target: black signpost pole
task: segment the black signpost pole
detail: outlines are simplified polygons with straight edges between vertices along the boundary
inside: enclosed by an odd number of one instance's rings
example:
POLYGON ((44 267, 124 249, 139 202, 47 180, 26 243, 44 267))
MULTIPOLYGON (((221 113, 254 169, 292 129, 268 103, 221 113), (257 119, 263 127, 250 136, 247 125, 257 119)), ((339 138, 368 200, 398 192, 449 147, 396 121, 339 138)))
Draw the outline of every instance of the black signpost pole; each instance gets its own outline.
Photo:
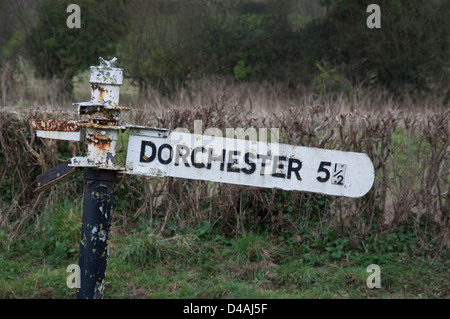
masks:
POLYGON ((103 299, 104 293, 107 260, 108 254, 109 234, 111 222, 111 211, 114 197, 113 190, 113 183, 116 175, 116 171, 108 170, 84 169, 84 177, 85 183, 84 194, 82 223, 79 258, 80 276, 80 288, 77 289, 77 299, 103 299))

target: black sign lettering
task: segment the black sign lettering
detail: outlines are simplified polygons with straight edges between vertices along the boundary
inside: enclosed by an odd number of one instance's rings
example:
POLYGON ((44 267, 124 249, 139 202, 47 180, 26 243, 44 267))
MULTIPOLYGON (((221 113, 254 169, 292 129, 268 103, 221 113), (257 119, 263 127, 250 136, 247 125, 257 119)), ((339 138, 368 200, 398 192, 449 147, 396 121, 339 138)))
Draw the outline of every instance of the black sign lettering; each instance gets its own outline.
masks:
POLYGON ((242 168, 242 170, 240 170, 246 174, 250 174, 254 173, 256 169, 256 165, 254 162, 255 157, 256 157, 254 153, 248 152, 246 154, 245 152, 244 159, 245 163, 249 165, 250 166, 249 170, 248 168, 242 168), (250 157, 252 157, 252 161, 250 161, 250 157))
POLYGON ((257 157, 258 159, 262 159, 261 166, 260 175, 265 175, 266 160, 271 158, 270 157, 269 155, 258 154, 257 157))
POLYGON ((159 147, 158 152, 158 159, 160 163, 165 164, 169 164, 172 160, 172 146, 168 144, 163 144, 159 147), (168 149, 170 153, 169 152, 169 156, 165 161, 162 157, 162 152, 164 149, 168 149))
POLYGON ((296 176, 298 181, 299 180, 302 180, 300 175, 299 172, 302 166, 302 162, 300 160, 293 158, 289 158, 288 166, 287 177, 289 179, 291 179, 291 175, 292 171, 296 176), (295 164, 298 166, 294 167, 294 165, 295 164))
POLYGON ((223 171, 224 169, 225 163, 226 151, 224 148, 222 151, 222 156, 221 160, 222 160, 220 167, 220 170, 223 171))
POLYGON ((208 161, 207 168, 210 169, 211 169, 212 163, 213 162, 215 161, 223 163, 221 165, 221 170, 223 170, 224 154, 225 150, 224 149, 221 156, 215 156, 214 153, 214 149, 210 148, 208 151, 208 161))
MULTIPOLYGON (((302 166, 302 162, 295 158, 288 158, 285 156, 273 156, 266 154, 258 154, 251 152, 246 152, 243 157, 243 162, 241 162, 241 151, 221 149, 220 155, 215 155, 213 148, 206 149, 205 147, 199 146, 192 149, 186 145, 180 144, 173 146, 167 143, 163 144, 158 147, 151 141, 142 140, 141 145, 139 161, 143 163, 149 163, 154 161, 156 157, 161 164, 167 165, 173 162, 173 166, 180 166, 180 162, 184 163, 184 167, 194 167, 198 169, 206 168, 211 170, 213 162, 219 162, 221 171, 238 173, 242 172, 247 175, 254 174, 257 170, 257 166, 260 165, 259 175, 267 175, 266 169, 269 164, 272 165, 272 176, 276 178, 290 179, 294 174, 297 180, 302 180, 300 173, 302 166), (195 160, 199 153, 204 153, 203 160, 195 160), (207 162, 204 160, 207 156, 207 162), (261 160, 259 163, 257 159, 261 160)), ((326 166, 331 166, 330 162, 321 162, 318 172, 326 174, 323 178, 319 176, 317 179, 322 182, 328 180, 331 175, 326 166)), ((341 186, 341 176, 345 167, 344 165, 338 169, 336 165, 332 176, 337 178, 336 184, 341 186)))
POLYGON ((326 162, 322 161, 320 164, 317 172, 323 172, 325 173, 325 177, 318 176, 317 179, 318 181, 323 183, 324 182, 328 181, 330 177, 330 173, 328 169, 324 168, 327 166, 331 166, 331 162, 326 162))
POLYGON ((240 151, 231 151, 231 150, 227 153, 229 154, 228 156, 227 171, 230 172, 235 172, 239 173, 240 171, 240 169, 233 166, 235 164, 239 164, 238 161, 238 159, 232 157, 234 156, 238 156, 240 155, 240 151))
POLYGON ((274 156, 273 166, 272 173, 273 171, 272 176, 274 177, 283 178, 287 177, 285 173, 276 172, 277 169, 282 169, 284 168, 284 164, 279 162, 282 161, 286 161, 286 157, 284 156, 274 156))
POLYGON ((198 147, 194 148, 191 154, 191 161, 193 166, 197 168, 204 168, 205 166, 206 165, 202 162, 200 163, 196 162, 195 158, 196 154, 200 151, 201 152, 205 152, 205 148, 201 146, 202 147, 198 147))
POLYGON ((155 159, 156 155, 156 147, 154 143, 150 141, 145 141, 143 140, 141 144, 140 157, 140 159, 139 157, 140 162, 150 163, 151 162, 155 159), (149 157, 145 155, 146 153, 146 148, 147 146, 151 147, 152 154, 149 157))
POLYGON ((180 158, 183 160, 184 164, 186 167, 190 167, 187 158, 189 156, 190 150, 187 146, 178 144, 177 143, 176 147, 174 163, 175 166, 179 166, 179 160, 180 158))

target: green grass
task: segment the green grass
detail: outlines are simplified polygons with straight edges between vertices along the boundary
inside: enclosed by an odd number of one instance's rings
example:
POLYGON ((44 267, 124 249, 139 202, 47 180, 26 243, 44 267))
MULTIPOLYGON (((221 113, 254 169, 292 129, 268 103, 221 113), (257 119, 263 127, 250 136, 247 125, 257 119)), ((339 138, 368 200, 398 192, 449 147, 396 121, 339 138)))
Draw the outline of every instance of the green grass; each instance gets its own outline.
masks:
MULTIPOLYGON (((402 229, 378 239, 378 248, 370 237, 367 241, 367 252, 357 247, 353 248, 332 230, 324 233, 305 232, 301 237, 284 237, 263 233, 248 233, 228 239, 212 229, 208 222, 189 232, 172 234, 168 238, 159 234, 143 222, 140 227, 133 228, 125 234, 113 227, 110 239, 110 253, 107 272, 105 298, 337 298, 450 298, 450 279, 448 251, 444 251, 434 259, 416 251, 410 237, 410 230, 402 229), (374 262, 381 267, 381 289, 367 289, 366 282, 368 275, 365 268, 374 262)), ((74 298, 75 292, 66 286, 66 266, 77 262, 81 212, 81 205, 68 201, 56 205, 50 213, 43 215, 39 228, 25 229, 24 235, 13 242, 8 242, 6 230, 0 231, 2 245, 0 255, 0 298, 74 298)))

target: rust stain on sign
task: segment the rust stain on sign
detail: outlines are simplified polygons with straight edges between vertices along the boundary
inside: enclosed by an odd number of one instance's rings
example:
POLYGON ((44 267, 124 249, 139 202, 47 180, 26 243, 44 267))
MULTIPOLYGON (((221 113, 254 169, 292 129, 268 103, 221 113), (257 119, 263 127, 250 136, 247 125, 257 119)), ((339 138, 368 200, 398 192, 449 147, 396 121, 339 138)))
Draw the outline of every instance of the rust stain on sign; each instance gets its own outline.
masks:
POLYGON ((88 134, 87 138, 86 139, 89 143, 93 143, 93 147, 96 151, 97 156, 104 157, 105 157, 107 153, 111 151, 112 147, 113 138, 107 135, 95 134, 88 134))
POLYGON ((50 120, 39 120, 33 119, 31 122, 32 126, 35 130, 56 131, 76 132, 80 131, 80 127, 77 122, 78 121, 72 121, 50 120))
POLYGON ((109 93, 109 90, 100 85, 96 83, 92 83, 91 86, 91 87, 93 94, 96 98, 96 100, 101 101, 103 101, 105 96, 109 93))

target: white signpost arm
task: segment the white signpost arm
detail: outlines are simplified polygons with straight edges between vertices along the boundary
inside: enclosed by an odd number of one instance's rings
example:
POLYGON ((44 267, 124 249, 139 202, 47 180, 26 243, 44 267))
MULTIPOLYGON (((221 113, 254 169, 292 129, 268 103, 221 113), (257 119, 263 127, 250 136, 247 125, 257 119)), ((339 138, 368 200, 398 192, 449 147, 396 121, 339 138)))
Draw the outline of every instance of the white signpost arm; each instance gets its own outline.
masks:
POLYGON ((150 176, 167 176, 227 183, 258 187, 275 188, 292 191, 300 191, 313 192, 337 196, 360 197, 366 194, 373 185, 374 177, 374 167, 367 154, 280 144, 198 135, 176 132, 168 133, 164 136, 155 136, 155 132, 147 128, 130 132, 128 147, 125 173, 150 176))

